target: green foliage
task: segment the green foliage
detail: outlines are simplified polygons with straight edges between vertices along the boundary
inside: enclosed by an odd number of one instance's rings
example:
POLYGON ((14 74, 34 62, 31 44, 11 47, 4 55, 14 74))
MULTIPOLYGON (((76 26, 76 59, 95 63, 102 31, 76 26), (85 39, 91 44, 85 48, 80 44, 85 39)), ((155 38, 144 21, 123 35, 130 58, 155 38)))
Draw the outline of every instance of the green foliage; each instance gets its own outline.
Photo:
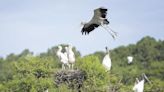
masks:
POLYGON ((85 80, 83 88, 84 92, 92 92, 99 91, 97 92, 105 91, 106 89, 107 84, 108 86, 109 80, 109 74, 107 73, 97 57, 95 56, 90 55, 92 56, 87 56, 83 58, 78 60, 77 63, 77 67, 83 71, 85 71, 86 75, 87 75, 86 78, 86 82, 85 80))
POLYGON ((37 57, 26 57, 22 58, 19 58, 17 62, 11 62, 10 69, 8 70, 12 71, 12 75, 10 79, 9 79, 1 85, 7 87, 5 88, 0 89, 2 92, 2 90, 8 92, 38 92, 42 92, 47 88, 53 87, 53 79, 51 77, 52 72, 54 71, 53 66, 53 62, 51 58, 47 59, 41 59, 37 57))
MULTIPOLYGON (((141 74, 144 73, 148 76, 148 78, 154 82, 153 85, 149 85, 147 81, 145 84, 145 92, 161 92, 163 91, 163 88, 160 86, 164 86, 163 84, 164 82, 164 76, 163 78, 164 72, 163 73, 164 67, 164 54, 162 54, 164 51, 164 41, 158 40, 160 41, 157 41, 153 38, 148 36, 146 37, 145 37, 135 44, 131 44, 127 46, 121 46, 111 51, 112 66, 111 73, 113 73, 109 75, 118 75, 113 77, 117 80, 115 83, 110 86, 111 88, 115 86, 119 87, 117 91, 124 92, 131 92, 133 86, 135 81, 135 78, 137 78, 141 79, 141 74), (132 64, 128 64, 127 61, 127 56, 128 56, 131 55, 135 58, 134 59, 132 64), (119 80, 122 79, 121 84, 122 85, 116 83, 119 80), (151 91, 153 90, 162 90, 162 91, 151 91), (158 83, 155 81, 160 80, 158 83)), ((93 55, 97 56, 97 52, 93 55)), ((109 79, 112 80, 114 79, 109 79)))
POLYGON ((140 56, 140 59, 138 59, 142 62, 149 61, 157 60, 157 56, 161 55, 160 54, 158 50, 157 48, 156 50, 156 48, 158 44, 154 38, 148 37, 144 37, 146 38, 140 39, 142 40, 138 42, 137 45, 136 52, 139 58, 140 56))
MULTIPOLYGON (((163 78, 164 72, 164 41, 160 40, 158 41, 151 37, 147 36, 142 39, 135 44, 131 44, 127 46, 121 46, 112 50, 111 49, 112 69, 108 73, 104 68, 101 63, 104 56, 105 52, 100 51, 90 55, 82 57, 81 58, 80 53, 74 46, 73 50, 75 53, 76 59, 76 63, 75 68, 83 70, 87 74, 86 79, 81 89, 82 92, 131 92, 135 81, 135 78, 139 78, 141 81, 141 73, 145 73, 152 83, 153 84, 149 84, 146 80, 144 88, 144 92, 164 92, 164 76, 163 78), (127 56, 132 55, 134 59, 131 65, 127 63, 127 56)), ((57 47, 58 46, 54 46, 47 51, 37 56, 33 56, 33 52, 31 52, 27 49, 23 50, 20 54, 16 54, 12 53, 5 58, 0 57, 0 92, 42 92, 48 88, 49 92, 77 92, 73 89, 69 89, 65 84, 57 88, 54 84, 54 78, 53 73, 61 69, 61 65, 56 55, 57 47)), ((69 45, 62 44, 63 47, 69 45)))
POLYGON ((102 62, 103 58, 105 55, 105 53, 101 51, 97 51, 99 52, 95 52, 93 55, 97 57, 98 57, 99 61, 102 62))
POLYGON ((64 84, 60 86, 61 87, 56 88, 54 92, 77 92, 75 90, 67 88, 69 87, 64 84))

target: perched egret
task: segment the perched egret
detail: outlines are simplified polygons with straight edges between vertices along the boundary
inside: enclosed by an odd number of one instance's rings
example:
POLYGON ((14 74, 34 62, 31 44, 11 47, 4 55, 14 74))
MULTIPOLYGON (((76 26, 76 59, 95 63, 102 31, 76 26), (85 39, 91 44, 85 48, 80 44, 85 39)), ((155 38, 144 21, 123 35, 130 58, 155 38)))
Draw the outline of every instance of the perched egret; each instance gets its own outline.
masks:
POLYGON ((133 89, 134 92, 143 92, 144 91, 144 87, 145 79, 151 84, 151 82, 145 74, 144 72, 142 75, 142 80, 140 82, 138 78, 136 78, 136 81, 134 86, 133 89))
POLYGON ((128 64, 131 64, 133 61, 133 57, 131 56, 127 56, 128 64))
POLYGON ((135 84, 133 88, 133 91, 138 92, 143 92, 144 88, 144 82, 145 80, 143 78, 142 80, 135 84))
POLYGON ((111 68, 111 62, 110 53, 107 47, 106 48, 106 54, 104 58, 103 59, 102 64, 107 70, 108 72, 111 68))

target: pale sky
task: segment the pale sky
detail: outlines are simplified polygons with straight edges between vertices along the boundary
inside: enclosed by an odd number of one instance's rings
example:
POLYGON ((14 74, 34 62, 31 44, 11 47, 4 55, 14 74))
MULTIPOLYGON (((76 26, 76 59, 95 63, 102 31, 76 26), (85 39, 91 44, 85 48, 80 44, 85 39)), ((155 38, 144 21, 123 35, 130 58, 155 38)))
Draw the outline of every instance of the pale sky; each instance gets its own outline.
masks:
POLYGON ((28 49, 36 54, 42 52, 46 52, 48 48, 50 48, 59 44, 70 44, 76 47, 80 51, 82 55, 90 54, 96 51, 104 51, 106 45, 107 46, 112 49, 122 45, 127 45, 133 43, 135 43, 145 36, 149 36, 159 39, 164 40, 164 0, 0 0, 0 56, 5 56, 11 53, 19 54, 22 51, 27 48, 28 49), (93 15, 93 10, 102 6, 109 9, 108 14, 108 18, 110 22, 110 27, 114 30, 119 34, 117 39, 113 40, 111 36, 102 28, 100 27, 86 36, 82 36, 80 23, 89 21, 93 15))

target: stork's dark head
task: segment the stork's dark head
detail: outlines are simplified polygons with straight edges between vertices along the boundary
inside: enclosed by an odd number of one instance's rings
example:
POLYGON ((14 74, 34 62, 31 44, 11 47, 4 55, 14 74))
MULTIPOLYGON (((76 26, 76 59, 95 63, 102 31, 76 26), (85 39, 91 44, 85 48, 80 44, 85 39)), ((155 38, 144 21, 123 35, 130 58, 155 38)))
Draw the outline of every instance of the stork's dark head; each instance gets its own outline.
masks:
POLYGON ((106 49, 106 53, 108 53, 108 55, 110 51, 109 51, 107 46, 104 48, 106 49))
POLYGON ((106 45, 105 49, 108 50, 108 47, 106 45))

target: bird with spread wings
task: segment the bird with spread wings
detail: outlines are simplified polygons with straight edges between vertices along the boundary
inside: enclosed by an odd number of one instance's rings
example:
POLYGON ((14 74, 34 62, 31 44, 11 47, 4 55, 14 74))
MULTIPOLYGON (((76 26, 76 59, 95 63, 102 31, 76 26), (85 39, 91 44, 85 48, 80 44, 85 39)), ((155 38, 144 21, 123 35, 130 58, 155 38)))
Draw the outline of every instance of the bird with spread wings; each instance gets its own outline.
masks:
POLYGON ((90 21, 86 23, 81 23, 84 25, 81 31, 83 36, 83 33, 85 33, 85 35, 88 34, 96 28, 98 28, 100 26, 104 28, 106 30, 107 30, 108 33, 115 39, 115 38, 117 35, 117 33, 110 28, 108 27, 110 26, 106 26, 111 22, 109 22, 107 18, 106 19, 108 9, 104 8, 105 7, 101 7, 94 10, 94 15, 90 21))

